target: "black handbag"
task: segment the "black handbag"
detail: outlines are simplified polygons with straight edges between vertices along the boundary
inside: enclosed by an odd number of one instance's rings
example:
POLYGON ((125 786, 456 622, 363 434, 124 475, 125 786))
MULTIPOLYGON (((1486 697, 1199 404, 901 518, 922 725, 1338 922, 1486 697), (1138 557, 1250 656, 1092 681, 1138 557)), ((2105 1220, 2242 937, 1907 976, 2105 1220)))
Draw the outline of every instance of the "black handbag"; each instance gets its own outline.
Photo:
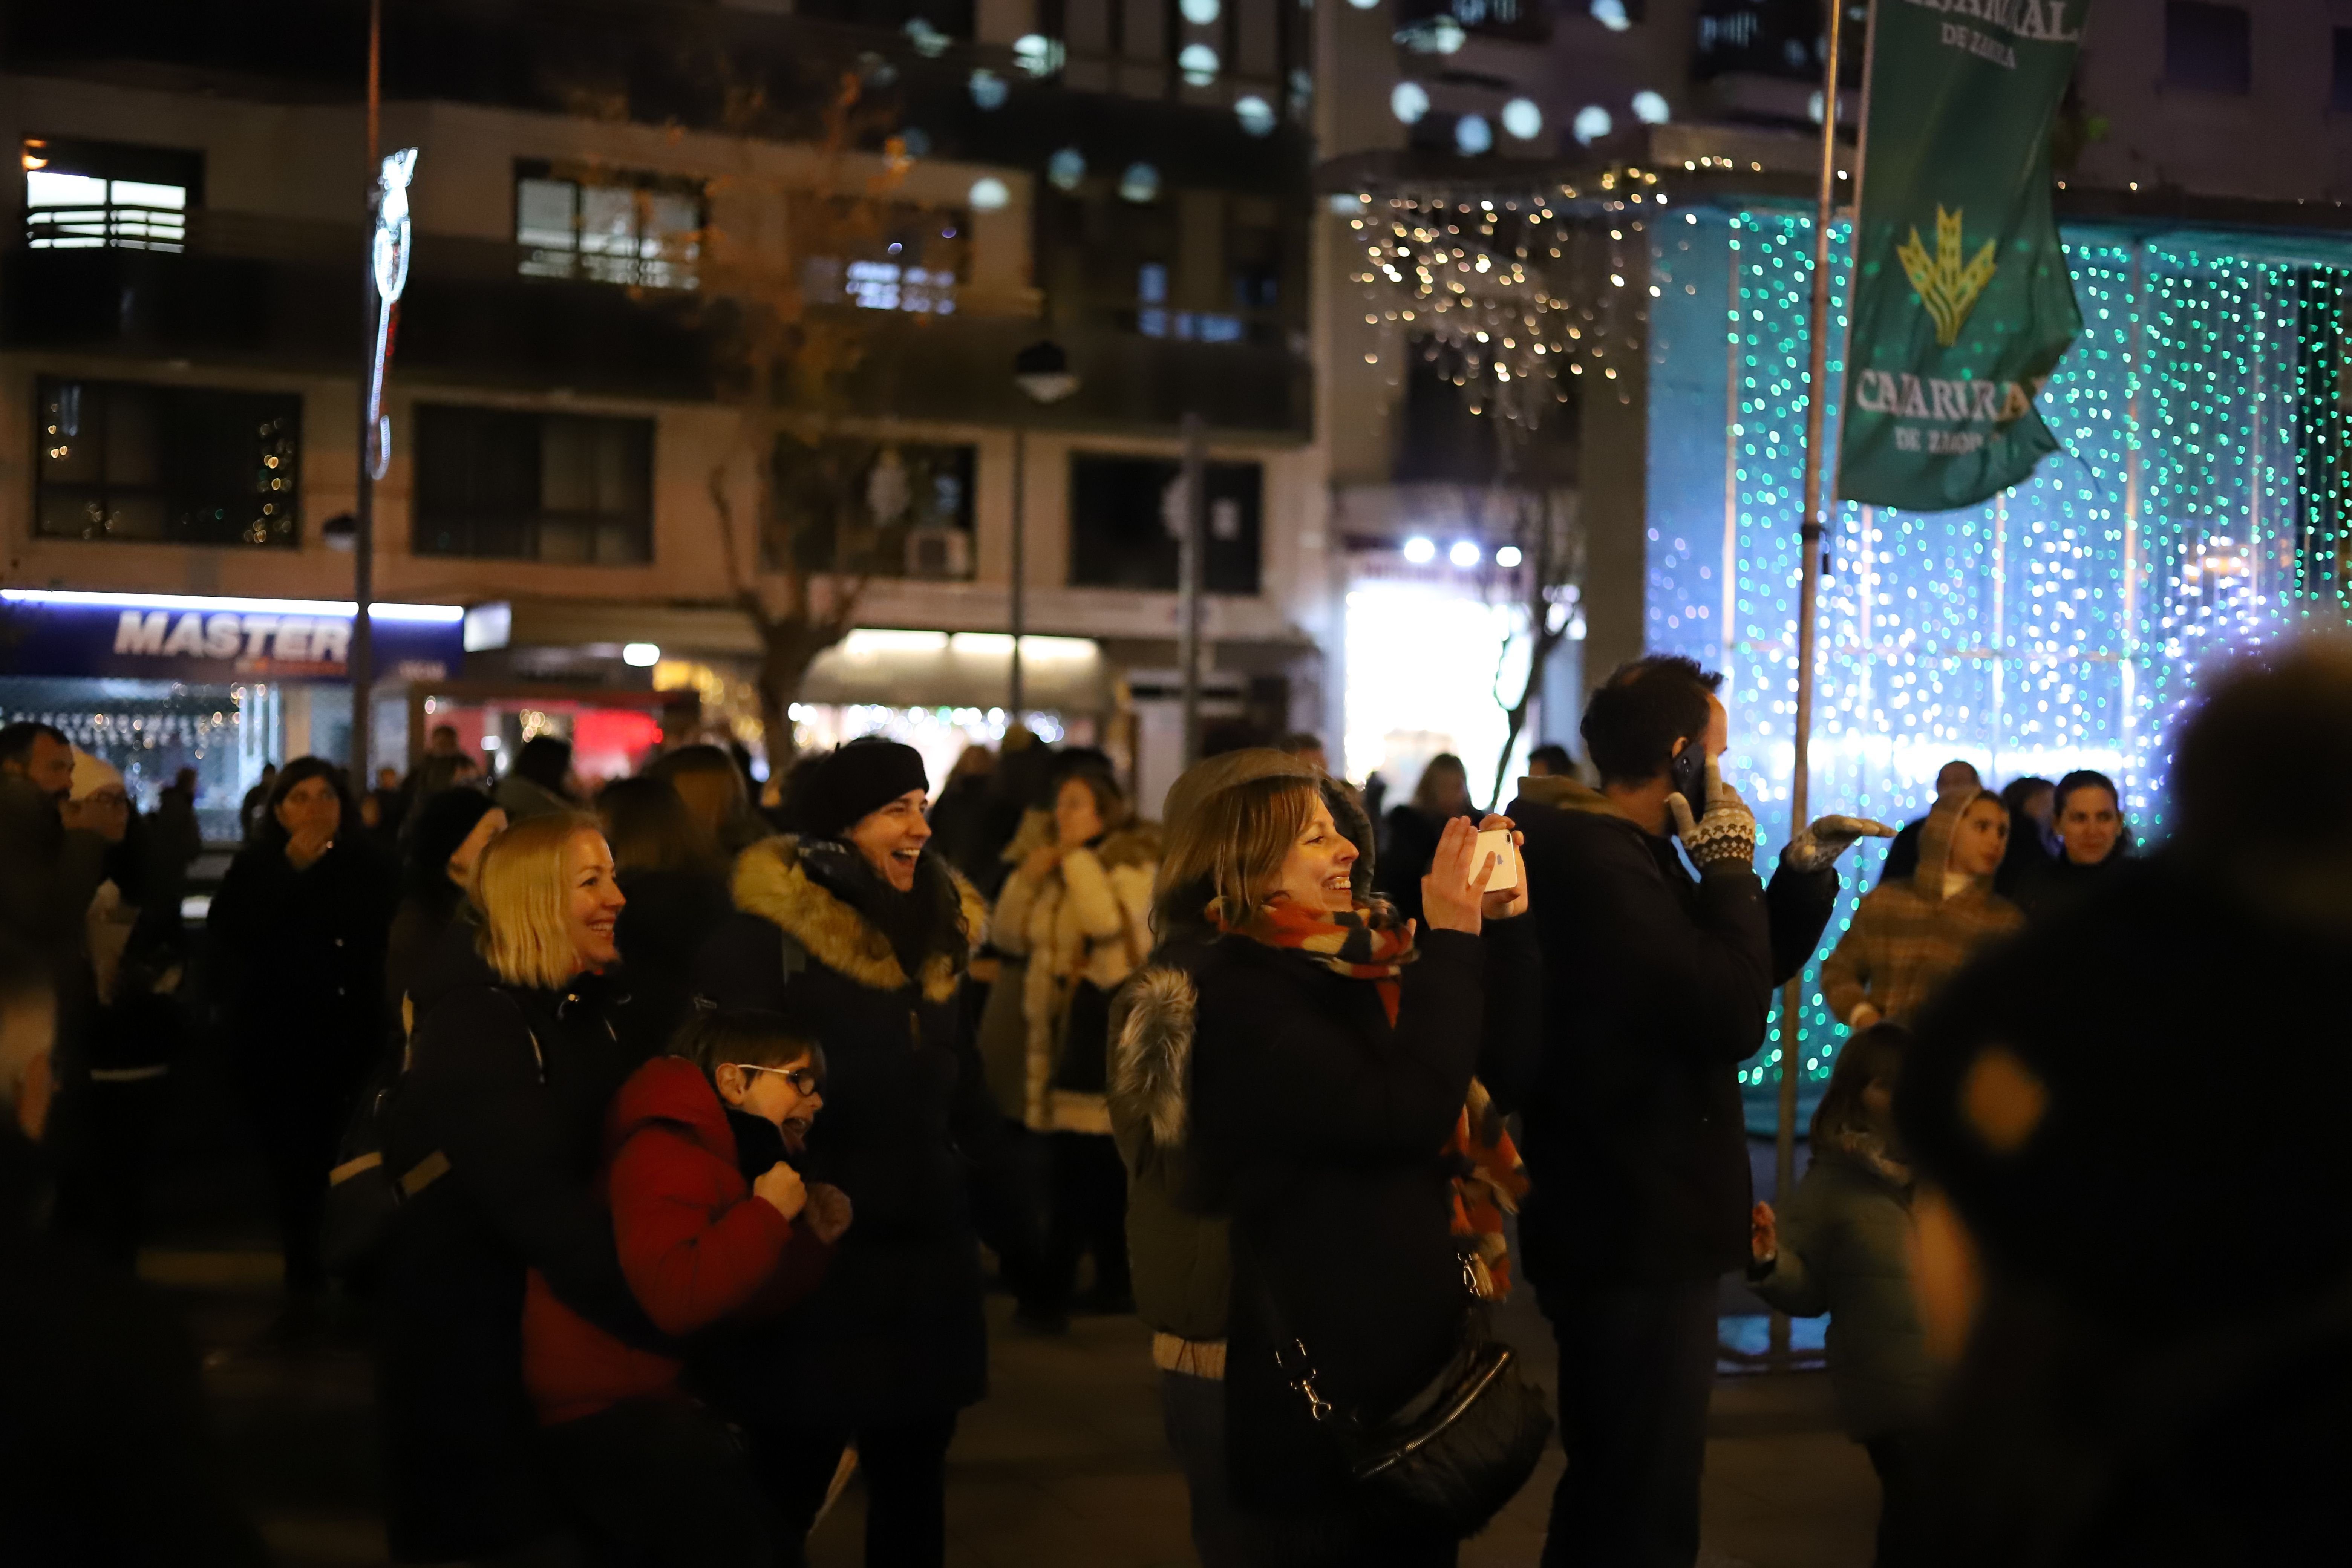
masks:
POLYGON ((1286 1330, 1270 1290, 1265 1300, 1277 1347, 1276 1359, 1287 1384, 1301 1396, 1317 1426, 1331 1435, 1354 1484, 1383 1492, 1465 1539, 1477 1533, 1525 1486, 1540 1461, 1554 1425, 1542 1390, 1525 1377, 1513 1347, 1492 1337, 1485 1303, 1473 1295, 1458 1348, 1443 1371, 1417 1395, 1387 1419, 1370 1426, 1335 1407, 1318 1393, 1317 1372, 1303 1342, 1286 1330))

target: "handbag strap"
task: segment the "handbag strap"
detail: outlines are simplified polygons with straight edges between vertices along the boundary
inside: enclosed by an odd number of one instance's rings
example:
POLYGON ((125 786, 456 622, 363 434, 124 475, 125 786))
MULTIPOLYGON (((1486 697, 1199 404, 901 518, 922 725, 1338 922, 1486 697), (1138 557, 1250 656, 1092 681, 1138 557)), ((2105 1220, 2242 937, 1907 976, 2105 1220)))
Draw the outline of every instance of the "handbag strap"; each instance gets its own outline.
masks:
MULTIPOLYGON (((1340 1413, 1318 1390, 1319 1373, 1303 1340, 1292 1331, 1271 1286, 1261 1278, 1255 1290, 1265 1322, 1274 1338, 1276 1363, 1286 1384, 1306 1401, 1310 1415, 1319 1425, 1338 1417, 1353 1431, 1360 1432, 1363 1425, 1360 1415, 1340 1413)), ((1477 1291, 1473 1261, 1465 1255, 1462 1266, 1462 1282, 1467 1298, 1466 1308, 1474 1319, 1469 1332, 1482 1342, 1487 1336, 1483 1316, 1488 1305, 1477 1291)))

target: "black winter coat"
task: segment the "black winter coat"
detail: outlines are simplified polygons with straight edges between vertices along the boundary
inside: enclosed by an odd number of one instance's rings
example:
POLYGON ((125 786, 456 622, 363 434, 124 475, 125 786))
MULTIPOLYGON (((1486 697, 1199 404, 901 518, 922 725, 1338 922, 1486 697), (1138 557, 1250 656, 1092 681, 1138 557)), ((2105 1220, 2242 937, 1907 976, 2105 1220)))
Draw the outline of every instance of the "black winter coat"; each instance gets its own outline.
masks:
POLYGON ((258 1532, 228 1501, 215 1468, 216 1453, 194 1347, 183 1325, 148 1290, 48 1239, 36 1219, 46 1188, 39 1151, 18 1132, 13 1115, 0 1122, 0 1555, 14 1568, 229 1568, 269 1560, 258 1532))
POLYGON ((1660 1284, 1706 1279, 1746 1265, 1752 1187, 1738 1066, 1763 1045, 1774 988, 1802 967, 1818 944, 1839 888, 1835 870, 1777 872, 1768 889, 1750 869, 1732 868, 1693 879, 1672 840, 1648 834, 1574 780, 1529 781, 1510 812, 1523 832, 1533 915, 1541 939, 1546 999, 1538 1057, 1522 1083, 1490 1085, 1505 1101, 1520 1095, 1526 1127, 1522 1146, 1533 1188, 1520 1218, 1528 1276, 1544 1286, 1660 1284))
POLYGON ((363 835, 350 832, 308 868, 298 870, 279 846, 250 844, 234 858, 206 916, 214 991, 228 1044, 258 1090, 273 1098, 315 1098, 339 1106, 378 1058, 386 945, 395 894, 391 868, 363 835))
POLYGON ((1401 918, 1423 920, 1421 879, 1430 871, 1447 819, 1433 819, 1409 803, 1389 810, 1382 823, 1375 885, 1395 907, 1401 918))
MULTIPOLYGON (((971 952, 985 927, 986 905, 934 856, 924 857, 917 896, 939 898, 914 979, 880 928, 851 903, 871 890, 849 885, 857 870, 814 872, 797 840, 785 836, 751 847, 739 859, 733 882, 737 910, 708 942, 698 965, 697 997, 719 1007, 777 1011, 823 1047, 828 1062, 824 1108, 814 1122, 802 1168, 810 1180, 836 1184, 851 1198, 856 1216, 817 1291, 782 1319, 755 1329, 708 1336, 695 1374, 709 1396, 748 1422, 839 1430, 933 1418, 978 1401, 986 1392, 986 1347, 978 1252, 971 1215, 967 1165, 995 1155, 1004 1125, 964 1027, 959 993, 971 952), (951 892, 930 879, 953 877, 951 892)), ((838 868, 853 851, 828 846, 823 859, 838 868)))
POLYGON ((609 1025, 608 984, 587 974, 552 992, 503 985, 472 951, 469 926, 460 922, 414 991, 418 1005, 413 1059, 387 1115, 386 1164, 404 1173, 438 1152, 449 1168, 406 1205, 393 1230, 383 1270, 378 1397, 390 1542, 395 1560, 437 1562, 488 1556, 532 1539, 550 1525, 536 1474, 536 1424, 522 1384, 520 1331, 526 1269, 537 1268, 565 1304, 607 1331, 650 1349, 664 1343, 638 1309, 618 1264, 612 1225, 595 1190, 607 1102, 635 1065, 609 1025))
POLYGON ((1278 1337, 1300 1340, 1317 1371, 1320 1395, 1370 1424, 1387 1418, 1446 1367, 1471 1302, 1451 1230, 1451 1170, 1440 1152, 1453 1131, 1475 1069, 1529 1031, 1538 983, 1533 934, 1526 920, 1492 922, 1486 936, 1424 931, 1418 958, 1403 966, 1397 1023, 1390 1025, 1373 983, 1341 975, 1309 956, 1234 936, 1218 941, 1190 965, 1198 995, 1191 1111, 1199 1207, 1230 1215, 1234 1269, 1226 1364, 1228 1453, 1238 1496, 1258 1510, 1297 1511, 1342 1500, 1348 1487, 1335 1446, 1314 1426, 1274 1358, 1278 1337))
POLYGON ((733 911, 727 878, 721 873, 676 869, 629 868, 619 872, 617 881, 627 900, 618 918, 615 939, 625 964, 630 995, 615 1021, 625 1042, 642 1059, 662 1055, 692 1005, 695 967, 704 944, 733 911))

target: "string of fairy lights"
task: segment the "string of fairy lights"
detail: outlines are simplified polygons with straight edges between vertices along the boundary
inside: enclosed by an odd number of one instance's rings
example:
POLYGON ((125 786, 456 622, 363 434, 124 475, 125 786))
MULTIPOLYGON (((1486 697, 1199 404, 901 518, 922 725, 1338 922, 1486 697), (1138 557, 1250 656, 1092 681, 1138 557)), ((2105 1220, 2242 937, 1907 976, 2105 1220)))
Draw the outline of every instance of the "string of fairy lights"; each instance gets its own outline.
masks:
MULTIPOLYGON (((1362 288, 1366 326, 1385 329, 1407 347, 1445 365, 1471 411, 1533 426, 1548 406, 1570 400, 1563 376, 1612 383, 1620 401, 1629 401, 1653 292, 1643 279, 1649 231, 1670 203, 1655 172, 1626 167, 1605 170, 1589 184, 1472 195, 1454 188, 1360 195, 1349 230, 1362 247, 1365 267, 1352 278, 1362 288)), ((1391 386, 1402 380, 1402 352, 1373 349, 1367 363, 1387 363, 1391 386)))
MULTIPOLYGON (((1812 760, 1814 800, 1902 821, 1925 808, 1935 768, 1952 756, 1972 756, 1991 782, 2091 765, 2119 777, 2132 828, 2145 840, 2164 832, 2168 736, 2206 669, 2231 653, 2304 626, 2352 620, 2352 574, 2346 569, 2352 395, 2339 310, 2352 283, 2352 247, 2300 259, 2250 256, 2226 239, 2147 241, 2088 229, 2068 232, 2068 253, 2085 331, 2043 391, 2039 406, 2063 445, 2027 482, 1980 507, 1931 514, 1838 503, 1828 521, 1832 572, 1822 584, 1812 760)), ((1727 668, 1734 725, 1729 769, 1776 838, 1786 831, 1794 705, 1796 597, 1812 221, 1800 211, 1682 210, 1652 244, 1647 641, 1727 668)), ((1835 452, 1849 246, 1834 235, 1827 451, 1835 452)), ((1806 1077, 1825 1078, 1840 1037, 1809 975, 1801 1036, 1806 1077)), ((1780 1028, 1743 1077, 1760 1094, 1778 1079, 1780 1028)), ((1828 940, 1845 930, 1860 889, 1876 882, 1874 858, 1852 877, 1828 940)))

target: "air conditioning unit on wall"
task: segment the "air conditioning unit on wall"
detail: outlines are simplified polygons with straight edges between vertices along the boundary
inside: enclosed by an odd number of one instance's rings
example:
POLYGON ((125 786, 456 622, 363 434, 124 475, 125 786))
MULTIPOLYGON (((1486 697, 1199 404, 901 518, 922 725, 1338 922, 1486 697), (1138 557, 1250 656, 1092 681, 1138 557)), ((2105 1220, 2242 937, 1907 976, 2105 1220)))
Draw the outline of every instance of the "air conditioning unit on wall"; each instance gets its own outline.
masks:
POLYGON ((968 531, 948 525, 924 525, 910 529, 907 534, 905 568, 907 577, 935 580, 966 580, 971 575, 971 536, 968 531))

